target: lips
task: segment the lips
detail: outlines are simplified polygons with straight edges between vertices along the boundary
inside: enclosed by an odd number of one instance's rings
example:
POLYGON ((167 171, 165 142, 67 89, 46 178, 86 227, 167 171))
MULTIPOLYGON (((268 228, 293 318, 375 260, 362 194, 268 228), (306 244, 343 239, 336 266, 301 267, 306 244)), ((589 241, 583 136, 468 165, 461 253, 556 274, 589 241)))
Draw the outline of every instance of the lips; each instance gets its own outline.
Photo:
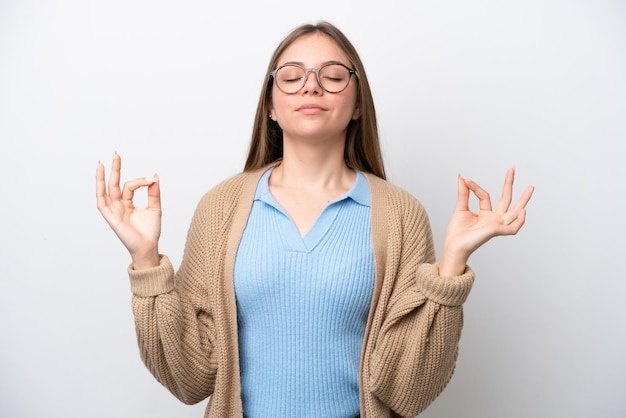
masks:
POLYGON ((323 108, 319 105, 315 104, 310 103, 312 104, 304 104, 297 108, 299 109, 296 110, 309 109, 321 109, 323 108))
POLYGON ((311 103, 307 103, 300 106, 295 110, 304 114, 318 114, 324 111, 325 111, 325 109, 319 105, 311 103))

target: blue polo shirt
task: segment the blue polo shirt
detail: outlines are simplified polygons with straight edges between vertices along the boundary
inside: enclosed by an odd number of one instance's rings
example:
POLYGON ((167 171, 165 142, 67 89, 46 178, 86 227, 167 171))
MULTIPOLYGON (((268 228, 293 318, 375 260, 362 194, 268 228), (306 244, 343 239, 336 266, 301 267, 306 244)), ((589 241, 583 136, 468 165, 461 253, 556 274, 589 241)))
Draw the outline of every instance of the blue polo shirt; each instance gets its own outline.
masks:
POLYGON ((350 417, 359 413, 359 366, 364 334, 374 287, 374 268, 370 216, 370 190, 364 175, 358 172, 353 187, 342 197, 328 204, 305 236, 301 237, 295 225, 271 195, 268 184, 271 168, 260 179, 250 215, 236 255, 234 277, 238 317, 238 330, 243 409, 248 418, 313 417, 350 417))

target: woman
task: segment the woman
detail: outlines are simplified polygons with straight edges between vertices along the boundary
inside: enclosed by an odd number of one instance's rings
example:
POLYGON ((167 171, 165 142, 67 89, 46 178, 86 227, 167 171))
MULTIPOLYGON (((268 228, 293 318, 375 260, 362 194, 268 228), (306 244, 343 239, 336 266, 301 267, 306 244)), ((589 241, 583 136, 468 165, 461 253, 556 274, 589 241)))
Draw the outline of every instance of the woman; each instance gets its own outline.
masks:
POLYGON ((445 236, 441 257, 437 263, 427 214, 414 197, 385 181, 372 97, 362 63, 348 39, 336 27, 324 22, 297 28, 279 45, 271 60, 258 108, 245 170, 212 189, 200 201, 189 230, 182 264, 176 274, 167 257, 158 253, 161 213, 159 179, 135 179, 120 187, 121 158, 115 154, 107 190, 103 164, 97 168, 97 201, 100 212, 130 252, 132 263, 129 270, 137 332, 142 359, 156 378, 184 403, 195 403, 211 396, 205 417, 354 417, 415 417, 442 392, 453 374, 462 326, 462 308, 475 276, 466 264, 471 253, 494 236, 516 234, 525 222, 525 208, 534 190, 529 186, 511 209, 514 170, 507 171, 501 199, 493 211, 488 193, 470 180, 458 178, 458 201, 445 236), (133 207, 133 192, 145 186, 148 192, 148 205, 143 209, 133 207), (479 214, 469 212, 468 202, 471 192, 480 200, 479 214))

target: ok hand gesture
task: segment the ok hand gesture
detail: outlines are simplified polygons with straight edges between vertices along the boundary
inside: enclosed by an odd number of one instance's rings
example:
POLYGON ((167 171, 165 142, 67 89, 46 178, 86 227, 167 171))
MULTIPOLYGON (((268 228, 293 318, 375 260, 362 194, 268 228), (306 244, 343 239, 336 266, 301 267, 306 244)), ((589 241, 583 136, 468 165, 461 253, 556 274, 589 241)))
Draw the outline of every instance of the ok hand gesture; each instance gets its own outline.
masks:
POLYGON ((113 158, 111 173, 108 184, 108 192, 105 180, 105 170, 102 163, 98 163, 96 174, 96 196, 98 209, 109 225, 128 250, 133 260, 133 268, 140 269, 152 267, 159 264, 158 243, 161 230, 161 207, 159 182, 156 174, 153 179, 140 178, 126 182, 122 190, 120 187, 121 157, 116 153, 113 158), (133 205, 134 192, 143 187, 147 187, 148 201, 146 208, 138 208, 133 205))
POLYGON ((477 183, 459 176, 458 181, 458 196, 456 206, 451 219, 446 230, 442 255, 439 266, 441 276, 455 276, 463 273, 469 256, 477 249, 493 237, 516 234, 525 223, 526 207, 534 191, 534 186, 528 186, 516 204, 511 208, 513 184, 515 171, 512 167, 507 171, 501 198, 493 210, 489 193, 480 187, 477 183), (471 192, 479 199, 479 213, 474 213, 469 210, 469 202, 471 192))

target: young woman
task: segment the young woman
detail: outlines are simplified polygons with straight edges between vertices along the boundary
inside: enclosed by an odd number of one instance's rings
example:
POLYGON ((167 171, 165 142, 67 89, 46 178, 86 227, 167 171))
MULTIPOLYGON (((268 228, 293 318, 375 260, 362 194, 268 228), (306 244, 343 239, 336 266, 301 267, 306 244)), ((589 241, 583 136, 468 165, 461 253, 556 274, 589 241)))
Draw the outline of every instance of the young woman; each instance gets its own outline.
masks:
POLYGON ((507 172, 501 199, 493 209, 487 192, 471 181, 458 178, 458 201, 446 233, 440 260, 436 261, 427 213, 416 199, 385 180, 373 102, 363 65, 354 47, 336 27, 324 22, 298 27, 281 42, 271 59, 258 108, 245 170, 214 188, 201 199, 192 220, 181 266, 176 273, 167 257, 158 253, 161 214, 159 178, 131 180, 120 189, 121 158, 115 154, 107 188, 103 164, 97 164, 97 208, 132 255, 129 270, 139 346, 143 360, 154 376, 184 403, 195 403, 210 397, 205 417, 378 417, 416 416, 440 394, 453 374, 462 326, 462 306, 472 286, 474 274, 467 266, 469 255, 492 237, 517 233, 525 221, 525 209, 534 189, 529 186, 512 208, 513 169, 507 172), (133 206, 133 193, 144 186, 149 194, 146 209, 133 206), (479 198, 480 212, 472 213, 468 207, 470 193, 479 198))

